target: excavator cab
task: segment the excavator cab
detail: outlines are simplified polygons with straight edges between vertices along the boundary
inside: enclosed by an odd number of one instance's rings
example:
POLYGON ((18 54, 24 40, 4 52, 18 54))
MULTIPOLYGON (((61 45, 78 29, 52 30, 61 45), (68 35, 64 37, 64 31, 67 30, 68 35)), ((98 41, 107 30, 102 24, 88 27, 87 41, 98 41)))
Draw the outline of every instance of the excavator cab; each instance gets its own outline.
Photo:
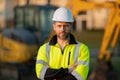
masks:
POLYGON ((40 31, 44 30, 49 31, 53 28, 47 26, 52 26, 52 20, 51 22, 52 15, 54 11, 56 8, 55 6, 49 6, 51 5, 47 6, 38 6, 32 5, 28 5, 26 6, 19 6, 15 7, 15 20, 14 18, 15 22, 15 27, 18 28, 26 29, 31 31, 42 30, 40 31))
POLYGON ((15 22, 15 27, 18 29, 23 29, 28 30, 34 33, 38 33, 36 32, 40 33, 36 35, 39 35, 38 38, 40 43, 46 39, 47 39, 47 38, 50 33, 52 29, 52 20, 51 20, 53 13, 57 7, 55 6, 48 5, 46 6, 39 6, 31 5, 27 5, 25 6, 19 6, 15 7, 15 15, 14 19, 15 17, 14 21, 15 20, 14 24, 15 22), (42 38, 41 37, 41 33, 42 34, 42 38), (40 40, 39 38, 41 38, 40 40))

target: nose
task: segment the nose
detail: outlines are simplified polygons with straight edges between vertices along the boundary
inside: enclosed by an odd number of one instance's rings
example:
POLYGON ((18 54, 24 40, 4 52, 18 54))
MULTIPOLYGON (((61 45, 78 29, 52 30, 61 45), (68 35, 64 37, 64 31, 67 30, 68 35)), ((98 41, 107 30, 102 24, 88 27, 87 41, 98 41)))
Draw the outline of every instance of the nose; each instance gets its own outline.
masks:
POLYGON ((66 30, 64 26, 62 26, 61 29, 63 31, 65 31, 66 30))

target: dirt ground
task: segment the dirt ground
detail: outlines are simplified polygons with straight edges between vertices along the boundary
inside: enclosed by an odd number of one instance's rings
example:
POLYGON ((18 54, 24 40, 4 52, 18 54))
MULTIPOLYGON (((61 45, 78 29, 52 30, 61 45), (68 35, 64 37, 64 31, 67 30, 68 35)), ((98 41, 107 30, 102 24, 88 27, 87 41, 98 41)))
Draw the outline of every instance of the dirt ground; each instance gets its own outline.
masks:
POLYGON ((21 75, 20 77, 16 78, 17 77, 6 76, 0 75, 0 80, 38 80, 35 74, 36 73, 32 73, 28 75, 21 75))

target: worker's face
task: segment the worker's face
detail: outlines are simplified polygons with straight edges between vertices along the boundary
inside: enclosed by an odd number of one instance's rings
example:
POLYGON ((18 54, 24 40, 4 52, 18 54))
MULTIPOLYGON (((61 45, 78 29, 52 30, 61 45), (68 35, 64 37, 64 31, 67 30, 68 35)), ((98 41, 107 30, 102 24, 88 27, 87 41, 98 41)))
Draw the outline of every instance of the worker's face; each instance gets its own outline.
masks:
POLYGON ((70 34, 72 23, 62 22, 55 22, 53 25, 54 30, 56 33, 58 38, 62 40, 68 39, 69 34, 70 34))

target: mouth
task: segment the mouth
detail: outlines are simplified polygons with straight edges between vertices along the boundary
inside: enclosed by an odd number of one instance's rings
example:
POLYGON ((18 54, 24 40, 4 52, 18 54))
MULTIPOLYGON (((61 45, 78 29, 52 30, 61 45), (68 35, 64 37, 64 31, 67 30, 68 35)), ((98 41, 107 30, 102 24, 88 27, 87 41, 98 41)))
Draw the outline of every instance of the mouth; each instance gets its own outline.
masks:
POLYGON ((66 34, 65 32, 63 32, 59 34, 63 35, 67 35, 66 34))
POLYGON ((64 31, 62 32, 60 33, 62 34, 66 34, 66 32, 64 31))

